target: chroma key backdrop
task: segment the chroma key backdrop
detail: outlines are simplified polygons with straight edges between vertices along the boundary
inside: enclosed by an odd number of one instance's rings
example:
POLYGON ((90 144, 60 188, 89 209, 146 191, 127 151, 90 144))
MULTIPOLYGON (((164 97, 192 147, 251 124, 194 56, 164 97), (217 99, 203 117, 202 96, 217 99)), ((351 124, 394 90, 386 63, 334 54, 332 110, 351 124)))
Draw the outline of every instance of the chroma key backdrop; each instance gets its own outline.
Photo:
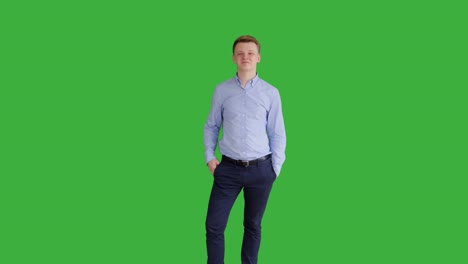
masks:
MULTIPOLYGON (((0 132, 0 264, 107 264, 191 264, 206 263, 204 222, 212 180, 203 157, 203 130, 215 85, 235 75, 235 66, 231 59, 233 41, 240 35, 249 34, 257 37, 262 46, 258 75, 279 89, 281 95, 287 135, 286 162, 273 188, 262 226, 263 234, 259 262, 266 264, 308 264, 449 264, 468 263, 467 242, 467 97, 466 8, 457 1, 260 1, 46 1, 6 2, 0 4, 0 132)), ((243 203, 241 195, 234 206, 226 231, 226 264, 240 263, 243 203)))

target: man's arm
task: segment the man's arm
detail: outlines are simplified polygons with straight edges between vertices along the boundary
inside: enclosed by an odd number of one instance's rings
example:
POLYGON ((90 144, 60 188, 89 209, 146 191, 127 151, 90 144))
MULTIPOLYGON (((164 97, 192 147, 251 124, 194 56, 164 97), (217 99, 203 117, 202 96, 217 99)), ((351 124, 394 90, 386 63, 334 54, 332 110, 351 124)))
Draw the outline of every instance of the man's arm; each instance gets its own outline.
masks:
POLYGON ((279 176, 282 166, 285 160, 286 136, 284 123, 282 111, 282 107, 280 95, 276 89, 272 99, 271 107, 268 114, 267 127, 267 133, 269 138, 270 150, 272 153, 272 161, 274 170, 277 176, 279 176))
POLYGON ((214 170, 219 163, 215 156, 215 150, 217 145, 219 133, 222 122, 222 111, 221 104, 219 98, 219 92, 217 88, 213 95, 211 104, 211 108, 206 122, 204 126, 204 151, 205 161, 207 164, 212 175, 214 170))

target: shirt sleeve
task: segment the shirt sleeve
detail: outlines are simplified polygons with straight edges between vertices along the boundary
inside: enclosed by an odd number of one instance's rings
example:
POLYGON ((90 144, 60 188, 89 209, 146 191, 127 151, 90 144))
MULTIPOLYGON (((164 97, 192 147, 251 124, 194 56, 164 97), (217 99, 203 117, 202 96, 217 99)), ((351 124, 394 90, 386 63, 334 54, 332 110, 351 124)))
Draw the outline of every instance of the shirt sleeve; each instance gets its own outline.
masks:
POLYGON ((212 98, 211 107, 207 120, 204 126, 204 150, 205 162, 207 163, 212 160, 215 156, 215 150, 217 146, 219 133, 222 122, 222 109, 220 100, 219 89, 215 89, 215 91, 212 98))
POLYGON ((281 100, 279 92, 275 89, 272 99, 271 106, 268 114, 267 127, 267 132, 269 140, 270 150, 272 153, 272 162, 274 170, 278 178, 283 164, 285 160, 286 136, 284 123, 282 111, 282 107, 281 100))

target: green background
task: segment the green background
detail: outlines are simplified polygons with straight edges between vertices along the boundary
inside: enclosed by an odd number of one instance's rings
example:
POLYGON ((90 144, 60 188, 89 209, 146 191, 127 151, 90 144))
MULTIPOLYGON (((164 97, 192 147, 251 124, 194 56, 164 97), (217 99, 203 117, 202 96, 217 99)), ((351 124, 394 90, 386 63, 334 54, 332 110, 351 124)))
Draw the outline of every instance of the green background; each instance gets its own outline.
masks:
MULTIPOLYGON (((258 67, 259 76, 278 88, 282 98, 287 137, 287 159, 275 184, 264 219, 260 263, 374 264, 427 263, 455 264, 468 263, 467 218, 467 96, 466 7, 456 1, 236 1, 232 2, 214 1, 23 1, 16 4, 0 3, 0 123, 0 263, 100 263, 206 263, 204 221, 212 178, 204 164, 202 138, 214 86, 235 75, 235 66, 231 60, 232 43, 238 35, 252 34, 262 43, 262 61, 258 67)), ((226 233, 226 263, 239 263, 242 234, 242 200, 240 196, 233 209, 226 233)))

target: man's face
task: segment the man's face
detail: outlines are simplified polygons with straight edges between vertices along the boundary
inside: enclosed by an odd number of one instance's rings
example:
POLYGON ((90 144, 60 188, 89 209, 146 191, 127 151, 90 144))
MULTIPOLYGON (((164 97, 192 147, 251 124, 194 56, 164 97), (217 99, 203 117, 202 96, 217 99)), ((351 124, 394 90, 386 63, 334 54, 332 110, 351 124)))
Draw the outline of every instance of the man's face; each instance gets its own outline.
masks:
POLYGON ((238 43, 235 47, 234 53, 233 56, 233 61, 237 66, 238 70, 244 71, 255 70, 256 70, 256 66, 260 61, 260 54, 258 53, 258 49, 256 44, 252 42, 247 42, 249 43, 238 43))

